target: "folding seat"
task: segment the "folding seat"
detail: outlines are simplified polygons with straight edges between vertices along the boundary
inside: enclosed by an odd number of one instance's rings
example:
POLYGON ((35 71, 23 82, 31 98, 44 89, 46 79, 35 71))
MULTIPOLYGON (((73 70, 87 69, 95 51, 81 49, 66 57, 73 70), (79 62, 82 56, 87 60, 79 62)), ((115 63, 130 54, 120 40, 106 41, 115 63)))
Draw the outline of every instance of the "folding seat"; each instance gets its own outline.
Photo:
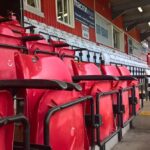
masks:
POLYGON ((6 44, 7 42, 7 45, 11 44, 15 46, 20 46, 21 44, 21 42, 18 37, 17 39, 15 35, 13 32, 8 26, 4 24, 3 26, 1 23, 0 28, 0 39, 1 39, 0 43, 2 44, 6 44))
POLYGON ((53 35, 49 35, 50 38, 48 40, 49 44, 53 47, 55 52, 58 53, 59 53, 61 49, 69 49, 70 45, 67 43, 66 42, 63 38, 59 38, 59 37, 53 35))
POLYGON ((88 50, 84 48, 80 48, 74 47, 74 50, 73 47, 69 47, 69 46, 67 47, 62 47, 55 49, 55 52, 57 52, 61 58, 62 60, 63 58, 63 60, 68 67, 70 71, 72 76, 73 76, 73 72, 71 62, 73 60, 82 61, 83 51, 86 51, 87 52, 87 56, 88 60, 93 60, 93 62, 97 63, 98 61, 99 59, 100 61, 100 53, 94 52, 93 53, 93 58, 94 59, 90 58, 90 54, 92 54, 92 51, 89 52, 88 50), (77 52, 79 56, 76 55, 77 52))
MULTIPOLYGON (((0 80, 3 80, 1 81, 0 82, 0 117, 1 115, 0 124, 0 149, 3 150, 11 150, 13 149, 14 133, 14 122, 19 122, 19 120, 24 121, 22 120, 26 121, 24 117, 22 116, 13 116, 16 114, 14 113, 16 108, 14 106, 14 92, 15 92, 14 88, 12 87, 13 86, 5 88, 7 87, 3 86, 9 82, 7 80, 17 79, 16 73, 16 69, 14 60, 14 56, 17 52, 18 54, 17 50, 12 51, 10 50, 1 50, 0 53, 1 58, 0 69, 0 80), (4 80, 6 80, 6 83, 4 83, 4 80), (10 91, 12 91, 13 94, 10 93, 10 91), (14 90, 10 90, 12 89, 14 90)), ((22 148, 25 145, 21 146, 19 146, 23 149, 22 150, 25 148, 22 148)), ((16 149, 18 150, 18 148, 16 149)))
POLYGON ((67 82, 68 89, 69 91, 48 90, 42 89, 44 90, 28 89, 19 92, 24 95, 25 105, 24 110, 26 115, 29 119, 31 132, 31 143, 42 144, 50 145, 52 149, 57 150, 62 150, 89 149, 89 143, 85 126, 84 115, 84 110, 82 106, 81 102, 88 101, 88 100, 92 102, 92 97, 90 96, 83 97, 78 91, 82 90, 79 85, 72 83, 72 79, 67 67, 65 66, 64 62, 57 57, 53 56, 49 57, 49 56, 39 54, 35 56, 33 55, 18 54, 15 57, 16 66, 17 70, 17 75, 18 79, 39 79, 54 80, 58 80, 67 82), (48 118, 46 120, 46 113, 48 118), (51 112, 48 115, 47 112, 51 112), (45 126, 43 125, 45 121, 45 126))
MULTIPOLYGON (((31 50, 31 52, 33 48, 29 45, 33 45, 32 43, 36 42, 39 43, 43 44, 43 45, 47 43, 44 40, 43 36, 42 36, 38 34, 33 34, 21 33, 23 34, 19 37, 14 34, 14 33, 7 25, 3 24, 4 25, 0 25, 0 47, 2 47, 2 49, 6 48, 13 49, 17 49, 23 52, 28 53, 28 48, 32 49, 31 50)), ((37 48, 36 45, 35 48, 37 48)))
MULTIPOLYGON (((140 84, 138 80, 131 80, 127 82, 127 86, 131 87, 134 86, 135 87, 134 91, 135 89, 135 100, 133 101, 134 103, 135 106, 136 104, 136 109, 134 113, 135 115, 140 109, 140 103, 141 105, 140 98, 140 94, 139 90, 140 84)), ((121 76, 131 76, 131 74, 129 70, 128 71, 127 67, 123 66, 118 66, 118 70, 119 70, 121 76)), ((130 97, 134 96, 130 91, 129 93, 129 97, 130 97)))
MULTIPOLYGON (((1 115, 0 123, 1 121, 0 126, 3 126, 1 127, 0 128, 0 149, 3 150, 12 150, 13 148, 13 142, 14 136, 13 138, 14 129, 14 125, 12 124, 5 125, 5 124, 7 120, 8 119, 4 120, 6 118, 4 117, 9 117, 14 115, 14 100, 10 92, 9 91, 4 89, 3 91, 1 88, 0 95, 0 117, 1 115), (1 122, 3 121, 5 121, 5 123, 1 122)), ((0 59, 1 57, 0 66, 0 80, 5 80, 16 79, 16 71, 14 59, 14 56, 17 51, 17 49, 13 48, 13 52, 12 49, 10 47, 4 46, 3 47, 3 43, 0 47, 0 59)), ((0 35, 1 36, 0 41, 2 41, 4 44, 8 42, 2 39, 3 35, 0 35)), ((2 32, 1 28, 0 29, 2 32)))
POLYGON ((70 73, 71 73, 71 76, 75 75, 74 74, 72 67, 71 61, 75 59, 78 61, 79 61, 79 57, 76 57, 75 54, 75 50, 72 50, 68 48, 60 48, 56 50, 58 51, 57 52, 62 60, 63 60, 65 64, 68 68, 70 73))
POLYGON ((22 27, 18 21, 17 22, 16 18, 9 17, 9 18, 0 17, 0 26, 3 25, 5 25, 13 31, 16 37, 21 37, 21 34, 25 33, 26 29, 22 27))
POLYGON ((1 60, 0 67, 1 68, 0 71, 0 79, 16 79, 16 70, 15 66, 14 57, 15 53, 17 53, 23 49, 23 47, 17 45, 20 45, 20 41, 18 39, 14 38, 11 38, 15 36, 14 35, 12 31, 4 25, 2 27, 1 25, 0 32, 0 56, 1 60))
MULTIPOLYGON (((1 90, 0 93, 0 117, 2 118, 6 118, 5 117, 14 115, 13 104, 13 98, 10 92, 5 90, 1 90)), ((5 126, 1 126, 4 124, 0 124, 0 149, 3 150, 12 150, 13 146, 13 136, 14 126, 12 124, 5 126), (5 139, 7 136, 7 140, 5 139)), ((0 120, 1 123, 1 118, 0 120)))
POLYGON ((150 76, 149 78, 150 74, 150 70, 148 69, 145 70, 145 75, 149 76, 148 77, 148 79, 147 77, 145 81, 146 87, 146 92, 147 90, 146 95, 146 100, 150 99, 150 76))
POLYGON ((14 106, 13 101, 14 101, 13 97, 17 90, 18 92, 20 88, 43 88, 52 89, 54 88, 59 90, 62 89, 66 89, 66 84, 62 82, 45 80, 12 80, 8 79, 10 80, 0 80, 0 90, 1 88, 0 95, 0 117, 1 115, 0 122, 0 136, 1 140, 0 141, 0 149, 5 150, 30 150, 49 150, 51 149, 47 146, 34 144, 30 145, 30 133, 29 124, 27 118, 21 114, 17 115, 14 114, 14 106), (23 124, 24 130, 24 136, 23 143, 14 142, 14 123, 17 123, 20 122, 23 124), (41 82, 46 82, 45 84, 41 85, 41 82))
POLYGON ((43 54, 46 53, 44 54, 57 55, 57 57, 60 51, 60 49, 67 47, 68 47, 70 46, 66 43, 62 41, 55 41, 50 39, 50 40, 47 41, 43 38, 42 40, 43 35, 42 37, 40 34, 41 38, 39 41, 38 39, 33 41, 29 41, 25 42, 26 47, 29 49, 29 53, 32 54, 37 53, 41 53, 43 54))
MULTIPOLYGON (((59 52, 60 55, 63 60, 68 67, 74 80, 74 81, 79 82, 83 89, 82 92, 83 95, 92 94, 90 95, 94 96, 96 108, 95 109, 97 116, 97 131, 96 136, 97 134, 96 140, 97 144, 101 146, 101 148, 105 148, 105 143, 114 135, 119 132, 119 128, 120 124, 119 119, 120 115, 119 114, 123 112, 122 108, 118 108, 119 104, 118 91, 112 91, 111 83, 113 82, 109 80, 116 80, 118 79, 112 76, 102 76, 97 66, 92 63, 80 62, 75 62, 74 60, 75 56, 75 52, 74 50, 61 48, 59 52), (118 96, 116 98, 112 98, 112 96, 111 96, 113 93, 118 96), (101 115, 102 117, 102 126, 101 123, 101 115), (105 96, 103 98, 103 92, 105 96), (101 96, 98 98, 99 94, 101 96), (106 105, 107 107, 107 112, 106 109, 106 105)), ((89 112, 89 108, 87 103, 86 105, 87 105, 86 111, 89 112)), ((97 56, 95 59, 97 60, 97 56)))
POLYGON ((31 41, 25 43, 25 44, 28 49, 30 54, 40 53, 47 54, 48 54, 48 53, 52 55, 53 54, 55 54, 54 47, 49 44, 44 38, 43 40, 31 41))
MULTIPOLYGON (((83 101, 93 99, 90 97, 82 98, 81 99, 79 94, 74 91, 72 92, 66 92, 54 91, 56 92, 50 91, 45 91, 48 92, 44 95, 44 90, 34 90, 28 89, 26 92, 26 99, 30 101, 26 103, 26 113, 27 115, 31 120, 31 137, 33 137, 33 143, 39 144, 39 143, 43 144, 43 140, 44 136, 42 135, 41 137, 41 135, 43 131, 39 130, 43 128, 43 124, 41 121, 42 119, 44 123, 44 118, 47 111, 50 108, 70 101, 71 103, 70 105, 73 105, 72 100, 77 99, 75 98, 80 98, 78 101, 77 106, 73 106, 68 110, 64 111, 64 114, 57 115, 62 117, 60 120, 55 117, 53 125, 52 124, 51 130, 55 132, 53 133, 52 131, 52 140, 54 139, 54 141, 52 141, 52 145, 55 149, 88 149, 88 140, 86 136, 86 134, 84 122, 82 106, 78 103, 83 101), (57 133, 58 129, 62 129, 60 126, 61 124, 65 126, 65 128, 68 127, 66 130, 63 128, 63 131, 60 131, 60 135, 59 134, 60 140, 59 138, 55 139, 55 134, 57 133), (41 97, 45 95, 53 101, 48 103, 47 99, 42 98, 42 105, 39 105, 38 99, 40 101, 41 97), (36 129, 36 131, 35 136, 32 136, 32 135, 35 130, 32 130, 37 127, 35 125, 39 126, 37 131, 36 129), (58 141, 62 141, 64 148, 60 147, 61 145, 58 146, 58 141), (65 116, 67 115, 65 114, 71 114, 69 115, 73 116, 66 120, 65 116), (55 121, 59 123, 57 128, 53 127, 58 124, 55 121), (64 133, 65 138, 61 136, 62 133, 64 133), (43 115, 44 107, 46 107, 45 111, 43 115), (37 118, 39 117, 38 121, 36 123, 36 118, 37 118), (76 123, 77 119, 80 122, 76 123), (34 117, 29 117, 33 115, 32 114, 32 112, 34 117), (42 114, 40 111, 38 110, 42 110, 42 114), (58 95, 63 95, 59 97, 58 96, 58 95), (46 94, 49 92, 50 92, 50 94, 46 94), (65 133, 65 131, 68 131, 68 132, 65 133), (40 126, 39 124, 38 122, 40 122, 40 126), (86 143, 86 145, 83 144, 86 143), (64 99, 65 101, 62 100, 64 99), (35 108, 38 107, 37 109, 35 108), (76 118, 75 120, 73 119, 76 118), (71 131, 71 136, 70 134, 71 131), (85 140, 84 138, 85 135, 85 140), (86 148, 84 147, 87 146, 86 148)), ((64 73, 56 71, 56 74, 52 72, 54 72, 56 66, 53 66, 53 68, 47 64, 47 67, 46 65, 46 61, 41 60, 40 62, 35 65, 37 57, 32 55, 25 55, 19 56, 22 54, 17 54, 15 55, 16 59, 16 63, 17 71, 18 75, 17 78, 21 79, 26 77, 27 78, 49 78, 48 74, 50 70, 50 78, 54 79, 59 79, 59 75, 64 73), (18 62, 22 60, 26 61, 20 65, 18 62), (43 72, 41 71, 43 66, 44 69, 43 72), (48 67, 52 68, 48 71, 48 67), (41 65, 43 61, 44 65, 41 65), (30 77, 29 73, 31 73, 31 77, 30 77), (18 59, 21 57, 22 59, 18 59), (31 64, 29 63, 31 60, 31 64), (22 75, 26 75, 25 77, 22 75), (26 68, 29 67, 29 69, 26 68), (20 69, 25 69, 23 70, 20 69)), ((75 84, 68 83, 69 86, 70 84, 70 91, 74 86, 76 90, 80 87, 73 85, 75 84)), ((58 69, 63 68, 68 77, 68 74, 63 65, 59 66, 58 65, 58 69)), ((66 81, 69 81, 70 79, 64 75, 62 78, 66 81)), ((47 62, 50 63, 50 64, 55 62, 55 59, 51 59, 53 60, 47 62)), ((22 92, 20 91, 18 95, 19 96, 23 96, 22 92)), ((9 104, 10 108, 14 105, 13 104, 9 104)), ((56 65, 57 63, 61 64, 59 61, 56 61, 56 65)), ((66 103, 67 107, 68 107, 70 103, 66 103)), ((10 135, 13 135, 11 129, 10 135)), ((12 143, 13 139, 12 137, 10 143, 12 143)), ((6 142, 2 145, 6 146, 6 142)), ((26 81, 24 83, 26 86, 26 81)), ((9 78, 7 79, 11 79, 13 78, 9 78)), ((23 84, 21 87, 23 88, 23 84)), ((65 108, 65 104, 63 107, 65 108)), ((8 149, 11 150, 12 148, 8 149)), ((55 85, 54 88, 55 90, 55 85)), ((1 107, 4 108, 6 107, 1 107)))
POLYGON ((122 123, 122 127, 126 126, 133 118, 132 107, 134 107, 133 101, 134 100, 130 98, 129 93, 133 93, 132 87, 128 85, 128 81, 130 82, 136 79, 130 76, 130 77, 124 74, 120 74, 119 70, 118 69, 120 67, 119 65, 117 69, 117 67, 118 66, 110 65, 101 65, 101 69, 103 73, 103 74, 107 75, 111 75, 115 76, 119 78, 119 81, 117 81, 113 82, 112 87, 112 89, 117 89, 121 91, 121 99, 124 111, 122 123))
POLYGON ((4 24, 8 26, 14 33, 16 37, 21 37, 24 32, 25 34, 26 29, 22 27, 18 21, 14 20, 11 21, 9 21, 2 24, 4 24))
POLYGON ((54 35, 49 35, 49 40, 48 40, 50 44, 57 47, 57 45, 63 45, 61 46, 59 47, 66 47, 70 46, 66 43, 65 39, 59 37, 54 35))
MULTIPOLYGON (((74 73, 74 78, 73 76, 74 81, 79 82, 83 89, 82 94, 89 94, 93 96, 94 98, 96 117, 97 122, 96 123, 95 128, 96 126, 96 142, 101 148, 105 148, 105 143, 110 139, 116 134, 119 133, 120 130, 118 126, 119 124, 119 118, 119 113, 121 113, 121 109, 120 111, 118 107, 119 102, 118 93, 116 90, 112 91, 111 84, 111 80, 116 80, 118 79, 112 76, 103 76, 100 71, 98 67, 94 64, 93 63, 79 62, 72 61, 72 66, 74 73), (111 94, 116 94, 118 98, 114 99, 112 98, 111 94)), ((86 106, 86 111, 89 112, 88 102, 86 106)))
MULTIPOLYGON (((2 90, 2 86, 1 88, 0 95, 0 117, 1 115, 0 124, 0 138, 1 140, 0 145, 0 149, 3 150, 11 150, 13 149, 14 133, 14 126, 13 122, 18 122, 19 117, 18 116, 14 117, 15 114, 14 113, 16 108, 14 106, 14 99, 12 94, 7 90, 2 90)), ((7 30, 9 28, 3 28, 6 29, 6 30, 2 30, 2 28, 0 28, 1 33, 0 38, 0 40, 3 44, 0 45, 0 55, 1 59, 0 68, 0 80, 4 80, 17 79, 15 62, 14 59, 15 55, 18 53, 21 48, 21 47, 18 46, 18 40, 14 40, 10 38, 11 32, 12 34, 11 30, 7 30), (7 43, 11 44, 12 45, 7 45, 7 43), (8 33, 8 37, 7 35, 8 33)), ((5 83, 1 84, 4 85, 4 84, 5 83)))

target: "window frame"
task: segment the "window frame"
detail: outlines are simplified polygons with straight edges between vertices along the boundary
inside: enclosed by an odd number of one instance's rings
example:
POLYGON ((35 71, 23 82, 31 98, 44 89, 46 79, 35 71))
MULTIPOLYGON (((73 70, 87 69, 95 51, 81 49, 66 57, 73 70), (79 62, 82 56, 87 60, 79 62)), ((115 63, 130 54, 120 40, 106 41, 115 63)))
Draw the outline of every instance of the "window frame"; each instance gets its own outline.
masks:
POLYGON ((38 4, 38 8, 32 6, 28 4, 27 0, 24 0, 24 7, 26 11, 27 9, 27 11, 37 15, 41 17, 44 17, 44 13, 42 12, 41 5, 41 0, 36 0, 36 1, 38 4))
MULTIPOLYGON (((70 10, 69 9, 70 19, 70 25, 69 23, 65 23, 65 22, 58 19, 58 10, 57 12, 58 9, 57 0, 55 0, 56 16, 56 18, 57 22, 58 22, 69 27, 74 28, 75 28, 75 23, 74 10, 74 0, 66 0, 69 2, 69 6, 70 10)), ((62 0, 62 1, 63 1, 64 0, 62 0)))
POLYGON ((113 47, 113 38, 112 35, 113 37, 112 32, 112 28, 113 24, 98 12, 96 10, 95 13, 95 28, 96 42, 102 44, 107 45, 105 46, 113 47), (108 39, 109 40, 105 41, 106 37, 104 40, 104 36, 101 35, 103 34, 98 34, 97 31, 97 23, 99 26, 100 23, 99 24, 99 20, 100 18, 100 22, 104 22, 108 25, 107 28, 108 26, 108 39), (101 40, 97 39, 100 38, 101 38, 101 40), (109 33, 110 31, 111 33, 110 35, 109 33), (99 19, 97 19, 98 16, 99 19), (102 37, 99 37, 100 36, 102 37))
POLYGON ((128 54, 133 55, 134 48, 133 44, 133 40, 132 37, 128 36, 127 40, 128 44, 128 54))
POLYGON ((124 52, 124 32, 117 27, 118 26, 113 25, 112 33, 113 35, 113 48, 118 49, 120 51, 124 52), (119 39, 118 37, 119 43, 119 47, 115 47, 114 42, 114 29, 119 35, 119 39))
POLYGON ((114 27, 113 30, 113 46, 114 48, 119 49, 121 48, 120 37, 121 35, 119 34, 121 34, 119 30, 114 27), (114 36, 115 32, 117 36, 115 37, 114 39, 114 36), (116 45, 116 47, 115 48, 115 43, 117 44, 116 45), (115 40, 116 37, 116 42, 115 41, 115 40), (117 48, 117 46, 118 46, 118 47, 117 48))

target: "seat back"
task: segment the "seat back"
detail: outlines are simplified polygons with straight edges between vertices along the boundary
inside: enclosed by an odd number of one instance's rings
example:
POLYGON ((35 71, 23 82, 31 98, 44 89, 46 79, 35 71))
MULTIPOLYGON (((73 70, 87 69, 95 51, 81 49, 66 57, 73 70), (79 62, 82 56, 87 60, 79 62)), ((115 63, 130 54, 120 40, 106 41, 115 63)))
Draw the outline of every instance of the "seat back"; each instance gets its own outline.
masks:
MULTIPOLYGON (((84 147, 88 145, 88 141, 85 145, 86 133, 84 121, 84 114, 83 109, 81 104, 69 108, 61 112, 56 113, 51 120, 50 131, 50 142, 53 148, 57 150, 64 150, 77 149, 85 149, 84 147), (58 136, 55 135, 58 134, 58 136)), ((43 128, 45 116, 48 110, 54 107, 74 100, 80 96, 79 92, 71 91, 44 90, 26 89, 26 114, 29 118, 30 125, 31 131, 31 142, 38 144, 43 144, 44 130, 44 126, 43 128)), ((50 56, 45 56, 23 55, 23 54, 15 57, 16 62, 17 66, 18 78, 31 79, 47 79, 51 80, 51 79, 64 81, 68 82, 72 82, 72 79, 67 67, 65 65, 63 61, 57 57, 53 56, 49 57, 50 56)))
POLYGON ((76 59, 75 58, 75 51, 68 48, 55 48, 55 52, 58 53, 59 53, 59 55, 62 59, 68 68, 72 76, 74 75, 72 65, 72 60, 76 59))
MULTIPOLYGON (((0 149, 3 150, 13 150, 14 134, 14 124, 7 124, 9 125, 0 126, 0 149)), ((11 94, 7 91, 3 90, 4 91, 0 91, 0 118, 4 118, 9 116, 13 116, 14 115, 13 102, 13 98, 11 94)))
MULTIPOLYGON (((125 109, 125 113, 123 115, 123 123, 124 123, 129 120, 130 116, 129 101, 129 96, 128 91, 124 91, 122 94, 122 104, 124 105, 125 109)), ((101 65, 101 69, 104 74, 109 75, 118 76, 122 76, 119 71, 117 67, 118 66, 110 65, 101 65)), ((120 89, 127 88, 127 81, 113 81, 112 84, 112 88, 115 89, 120 89)))
MULTIPOLYGON (((112 65, 101 65, 100 67, 102 71, 103 74, 105 75, 120 76, 120 74, 116 66, 112 65)), ((123 86, 123 84, 122 86, 123 82, 115 81, 112 82, 112 87, 113 89, 120 88, 121 86, 121 88, 126 86, 127 85, 123 86)))
POLYGON ((2 59, 1 58, 0 69, 1 67, 0 72, 0 78, 1 80, 4 79, 2 80, 7 79, 16 79, 16 69, 14 59, 15 54, 19 52, 16 50, 0 50, 0 56, 2 59))
POLYGON ((75 76, 76 75, 101 75, 101 73, 98 67, 94 64, 93 63, 79 62, 72 61, 72 64, 75 76))
POLYGON ((1 25, 5 25, 12 30, 12 31, 15 35, 17 37, 21 37, 23 33, 24 35, 25 31, 25 27, 24 29, 17 20, 11 20, 13 21, 9 21, 2 23, 1 24, 1 25))
MULTIPOLYGON (((59 58, 55 57, 51 57, 43 56, 37 55, 39 56, 31 55, 19 54, 15 56, 16 67, 17 73, 17 78, 20 79, 36 79, 59 80, 68 82, 72 82, 71 77, 69 72, 62 61, 59 58)), ((36 103, 41 97, 43 93, 45 90, 34 90, 28 89, 30 90, 26 90, 27 94, 27 102, 29 101, 28 99, 33 99, 29 102, 31 103, 27 105, 26 111, 28 111, 26 115, 28 116, 34 110, 34 107, 36 103), (35 93, 34 95, 32 94, 35 93), (28 106, 29 105, 31 106, 28 106)))
MULTIPOLYGON (((8 49, 4 47, 1 47, 0 50, 0 56, 1 60, 0 67, 0 80, 15 79, 16 79, 16 70, 15 66, 14 57, 17 52, 17 50, 13 49, 8 49)), ((9 116, 13 116, 14 114, 14 109, 13 98, 10 92, 9 92, 5 90, 1 90, 0 93, 0 118, 4 118, 9 116)), ((14 137, 13 138, 14 132, 14 125, 12 124, 8 124, 10 125, 5 125, 1 127, 0 128, 0 149, 3 150, 11 150, 13 149, 13 145, 14 137)), ((3 36, 0 36, 0 41, 4 42, 3 43, 3 44, 7 44, 7 40, 5 40, 1 37, 6 37, 1 34, 3 36)), ((0 31, 2 31, 2 28, 0 28, 0 31)), ((7 31, 7 30, 8 29, 4 30, 7 31)))
MULTIPOLYGON (((126 68, 128 67, 122 66, 118 66, 118 69, 121 75, 124 76, 131 76, 131 72, 126 68)), ((139 83, 135 80, 131 81, 128 81, 128 86, 137 85, 139 83)))
POLYGON ((18 39, 20 38, 17 38, 11 29, 6 25, 0 25, 0 44, 3 44, 17 46, 21 46, 22 45, 21 40, 18 39))
MULTIPOLYGON (((128 71, 127 67, 123 66, 119 66, 118 69, 121 75, 125 75, 130 76, 131 74, 129 70, 128 71)), ((135 88, 135 95, 137 99, 136 112, 138 112, 140 108, 140 99, 139 95, 140 91, 139 93, 139 88, 137 88, 139 87, 135 88)), ((128 83, 128 86, 138 85, 139 83, 139 81, 135 80, 134 81, 130 81, 126 82, 128 83)), ((131 97, 132 96, 130 91, 129 93, 129 97, 131 97)), ((132 111, 132 107, 130 110, 132 111)))
MULTIPOLYGON (((72 63, 73 73, 76 77, 77 74, 77 76, 84 75, 101 75, 101 73, 97 66, 95 64, 91 63, 81 62, 71 61, 72 63)), ((97 81, 92 81, 94 82, 88 81, 81 81, 80 83, 84 88, 83 92, 90 92, 91 88, 97 81)))
POLYGON ((34 54, 35 51, 38 50, 46 52, 54 52, 54 48, 48 44, 49 43, 45 40, 40 40, 36 41, 32 41, 26 42, 26 46, 29 50, 30 55, 31 54, 34 54))
MULTIPOLYGON (((101 127, 100 128, 100 138, 99 136, 100 141, 102 141, 106 138, 110 136, 112 133, 116 131, 116 121, 114 117, 113 108, 113 104, 115 103, 110 95, 106 95, 108 96, 101 97, 99 100, 99 106, 96 107, 99 107, 99 113, 102 117, 102 121, 103 123, 101 127), (107 109, 106 111, 106 107, 107 105, 107 109)), ((85 93, 83 94, 91 94, 95 99, 95 104, 96 102, 96 96, 97 94, 102 92, 111 91, 111 81, 103 81, 105 80, 96 81, 92 80, 94 81, 81 81, 81 85, 84 87, 85 87, 83 92, 85 93)), ((93 63, 77 62, 72 61, 73 68, 75 76, 76 75, 101 75, 101 73, 98 67, 94 64, 93 63)), ((89 107, 87 103, 86 110, 88 113, 89 111, 89 107)), ((95 108, 95 112, 96 110, 98 108, 95 108)), ((90 137, 90 134, 89 135, 90 137)))
POLYGON ((121 75, 131 75, 130 71, 126 68, 128 67, 122 66, 118 66, 118 69, 121 75))

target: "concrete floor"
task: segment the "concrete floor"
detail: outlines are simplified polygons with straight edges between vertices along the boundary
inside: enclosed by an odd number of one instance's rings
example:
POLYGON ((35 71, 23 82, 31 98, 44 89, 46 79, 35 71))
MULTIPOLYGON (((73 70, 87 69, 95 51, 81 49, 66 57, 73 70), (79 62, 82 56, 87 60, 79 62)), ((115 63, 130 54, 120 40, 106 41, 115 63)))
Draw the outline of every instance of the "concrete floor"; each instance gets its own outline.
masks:
POLYGON ((116 145, 115 146, 112 150, 150 150, 150 102, 145 102, 144 105, 144 107, 140 114, 134 119, 133 124, 133 129, 131 129, 126 133, 121 142, 120 142, 116 145))

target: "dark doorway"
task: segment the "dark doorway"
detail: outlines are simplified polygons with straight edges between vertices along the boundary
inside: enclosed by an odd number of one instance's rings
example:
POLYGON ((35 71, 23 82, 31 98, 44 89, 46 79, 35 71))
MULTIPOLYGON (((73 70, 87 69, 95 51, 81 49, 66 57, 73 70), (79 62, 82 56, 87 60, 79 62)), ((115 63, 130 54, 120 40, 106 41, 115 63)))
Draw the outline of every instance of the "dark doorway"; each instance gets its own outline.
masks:
POLYGON ((17 17, 17 21, 18 20, 21 22, 19 23, 23 23, 23 8, 22 10, 23 6, 23 0, 0 0, 1 1, 0 4, 0 16, 2 16, 7 17, 8 15, 8 11, 11 11, 15 13, 17 17))

